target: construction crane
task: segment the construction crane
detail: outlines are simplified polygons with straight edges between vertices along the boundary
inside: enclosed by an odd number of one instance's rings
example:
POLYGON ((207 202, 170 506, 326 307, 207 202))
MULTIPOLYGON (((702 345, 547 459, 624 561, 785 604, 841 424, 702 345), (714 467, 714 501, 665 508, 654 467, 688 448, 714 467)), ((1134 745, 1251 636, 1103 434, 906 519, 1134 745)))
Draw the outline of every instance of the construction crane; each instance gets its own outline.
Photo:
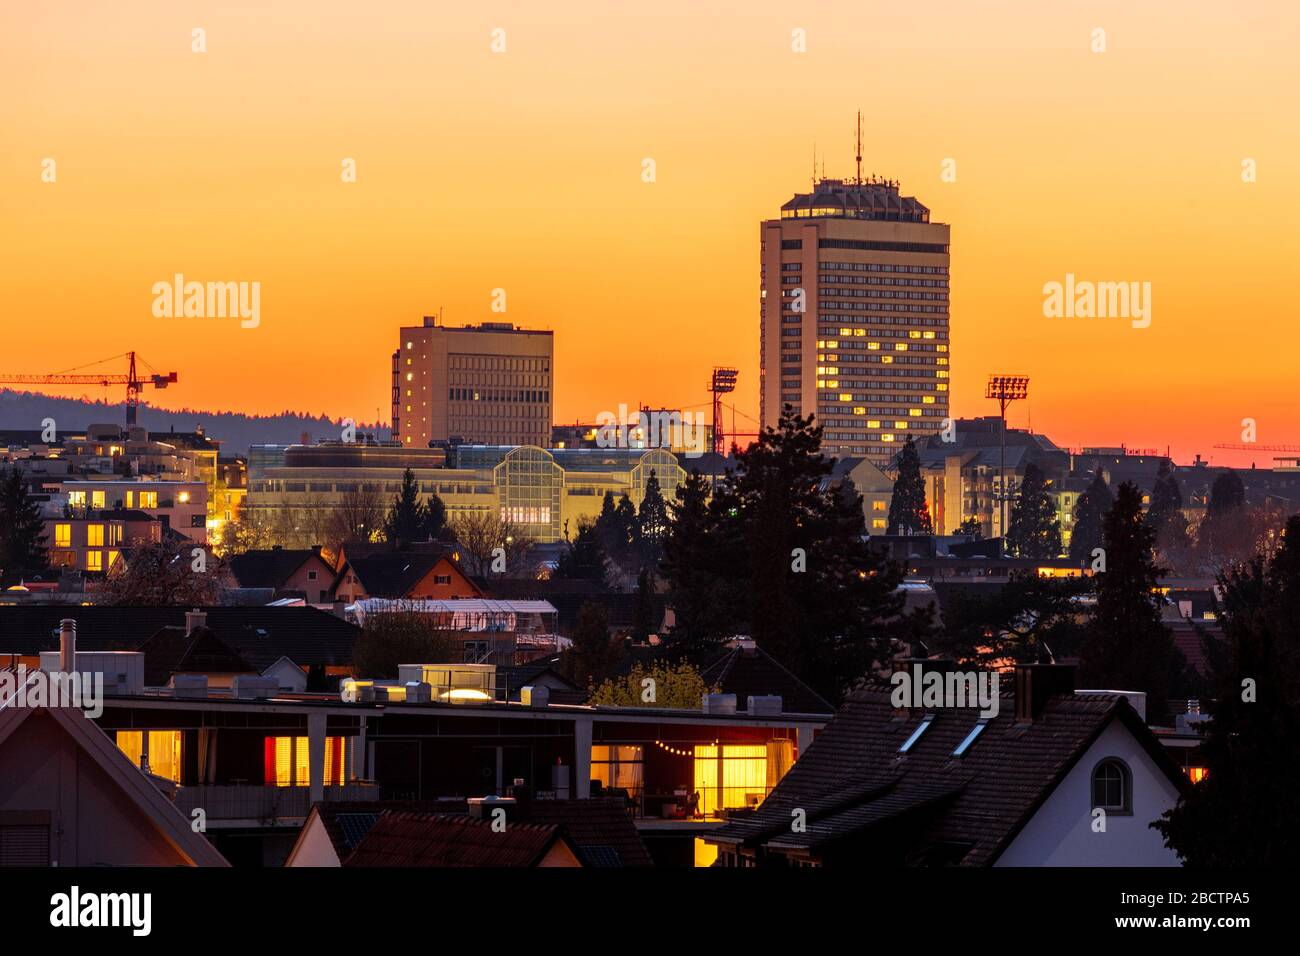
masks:
POLYGON ((1228 450, 1270 452, 1300 452, 1300 445, 1290 444, 1268 444, 1246 443, 1229 443, 1225 444, 1214 444, 1214 448, 1228 450))
MULTIPOLYGON (((91 385, 97 384, 106 387, 117 384, 126 386, 126 423, 128 427, 136 425, 140 391, 146 385, 161 389, 178 381, 177 372, 158 373, 149 367, 149 374, 143 378, 137 371, 137 352, 129 352, 58 373, 43 375, 0 373, 0 384, 91 385), (90 373, 72 374, 94 365, 99 365, 122 358, 128 359, 128 371, 124 376, 104 373, 90 373)), ((148 366, 147 362, 140 358, 141 365, 148 366)))

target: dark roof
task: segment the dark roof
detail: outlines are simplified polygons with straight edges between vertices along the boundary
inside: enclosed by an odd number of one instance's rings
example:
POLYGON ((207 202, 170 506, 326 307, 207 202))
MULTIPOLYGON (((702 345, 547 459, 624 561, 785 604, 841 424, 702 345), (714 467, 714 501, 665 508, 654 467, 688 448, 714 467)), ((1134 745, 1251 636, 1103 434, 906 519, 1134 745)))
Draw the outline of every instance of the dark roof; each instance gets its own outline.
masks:
MULTIPOLYGON (((655 865, 621 799, 594 798, 585 800, 533 800, 510 807, 507 812, 514 821, 562 828, 585 864, 592 867, 609 866, 637 867, 655 865)), ((385 812, 467 817, 468 805, 465 799, 443 799, 436 801, 402 801, 317 803, 314 809, 322 822, 340 860, 345 860, 385 812)))
POLYGON ((943 863, 968 866, 991 866, 1092 743, 1112 721, 1121 720, 1176 786, 1186 787, 1185 778, 1123 696, 1110 694, 1061 694, 1050 699, 1033 723, 1016 723, 1014 699, 1004 694, 999 712, 960 759, 951 754, 977 723, 978 711, 945 707, 932 712, 932 724, 903 756, 897 751, 922 722, 921 712, 894 709, 885 689, 856 691, 756 811, 708 834, 705 839, 822 855, 842 841, 863 840, 856 847, 885 865, 943 863), (791 832, 791 812, 801 807, 807 814, 807 832, 791 832))
POLYGON ((558 670, 559 655, 552 655, 519 665, 498 665, 496 669, 498 698, 515 701, 519 700, 521 688, 534 682, 544 675, 567 685, 567 690, 559 689, 565 700, 559 700, 556 696, 557 689, 551 689, 551 699, 557 702, 574 703, 583 703, 587 696, 586 692, 558 670), (570 698, 570 693, 576 696, 570 698))
POLYGON ((707 686, 719 688, 717 692, 736 695, 738 707, 745 708, 748 696, 781 695, 783 711, 794 713, 833 713, 836 708, 759 647, 741 645, 730 649, 702 671, 701 676, 707 686))
MULTIPOLYGON (((494 579, 483 582, 490 598, 504 600, 538 599, 550 602, 557 609, 556 622, 560 632, 570 632, 576 626, 581 609, 585 604, 591 603, 605 612, 610 629, 628 629, 635 624, 637 597, 634 592, 610 592, 590 580, 558 579, 533 580, 529 579, 494 579)), ((666 595, 651 594, 652 629, 657 629, 664 616, 666 595)))
MULTIPOLYGON (((301 666, 350 665, 359 627, 331 614, 309 607, 206 607, 206 625, 260 672, 283 655, 301 666)), ((135 650, 166 626, 184 628, 187 607, 145 607, 41 605, 0 605, 0 652, 36 656, 40 651, 57 649, 59 621, 68 617, 76 620, 78 646, 86 650, 135 650)))
POLYGON ((454 562, 451 551, 444 546, 436 550, 404 551, 385 551, 355 555, 349 552, 335 582, 335 588, 349 569, 358 579, 369 597, 397 599, 406 597, 418 583, 444 559, 454 562))
POLYGON ((144 677, 146 685, 159 687, 167 684, 172 675, 179 673, 256 673, 255 669, 239 653, 224 642, 209 627, 197 627, 187 636, 184 627, 166 626, 140 644, 138 650, 145 654, 144 677))
POLYGON ((462 815, 385 810, 342 864, 348 867, 530 867, 539 864, 558 840, 572 846, 557 826, 515 822, 496 832, 489 822, 462 815))
POLYGON ((265 550, 254 550, 230 557, 227 564, 240 587, 268 588, 277 589, 283 586, 287 579, 305 563, 313 558, 320 558, 319 552, 312 549, 286 549, 274 548, 265 550))

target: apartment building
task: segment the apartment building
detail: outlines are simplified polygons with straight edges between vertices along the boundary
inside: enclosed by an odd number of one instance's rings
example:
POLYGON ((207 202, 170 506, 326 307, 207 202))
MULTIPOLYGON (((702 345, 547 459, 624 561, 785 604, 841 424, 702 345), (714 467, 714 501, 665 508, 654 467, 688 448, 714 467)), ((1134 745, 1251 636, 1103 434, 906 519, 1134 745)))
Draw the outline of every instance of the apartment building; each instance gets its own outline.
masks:
POLYGON ((949 225, 930 222, 930 210, 914 198, 900 195, 897 181, 821 179, 810 193, 799 193, 782 206, 780 218, 762 222, 760 237, 761 284, 761 425, 775 426, 785 404, 803 415, 813 414, 824 427, 823 446, 828 454, 861 456, 886 467, 908 436, 920 437, 940 431, 949 409, 949 225))
POLYGON ((421 326, 401 328, 398 349, 392 354, 392 435, 402 446, 424 448, 432 442, 457 438, 466 443, 502 445, 549 445, 552 421, 553 332, 521 329, 511 323, 493 322, 457 327, 439 325, 436 318, 427 316, 421 326))

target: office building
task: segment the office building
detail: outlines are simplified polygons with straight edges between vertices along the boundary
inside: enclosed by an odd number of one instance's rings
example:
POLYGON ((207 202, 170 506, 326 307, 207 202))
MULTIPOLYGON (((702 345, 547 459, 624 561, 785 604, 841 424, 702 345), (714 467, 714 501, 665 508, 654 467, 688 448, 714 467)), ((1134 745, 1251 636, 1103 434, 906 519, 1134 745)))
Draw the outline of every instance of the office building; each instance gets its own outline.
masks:
POLYGON ((930 211, 913 197, 900 196, 897 182, 858 178, 854 180, 821 179, 810 193, 797 194, 781 208, 780 218, 761 223, 761 423, 764 428, 776 425, 784 404, 804 415, 814 414, 824 428, 823 447, 827 454, 861 456, 886 467, 910 434, 918 438, 940 431, 949 408, 949 225, 930 222, 930 211))
POLYGON ((553 333, 548 331, 518 329, 512 323, 496 322, 460 327, 441 326, 436 318, 426 316, 422 326, 401 328, 398 349, 392 354, 392 436, 405 447, 428 447, 430 442, 456 438, 465 443, 503 445, 549 445, 552 433, 553 333))

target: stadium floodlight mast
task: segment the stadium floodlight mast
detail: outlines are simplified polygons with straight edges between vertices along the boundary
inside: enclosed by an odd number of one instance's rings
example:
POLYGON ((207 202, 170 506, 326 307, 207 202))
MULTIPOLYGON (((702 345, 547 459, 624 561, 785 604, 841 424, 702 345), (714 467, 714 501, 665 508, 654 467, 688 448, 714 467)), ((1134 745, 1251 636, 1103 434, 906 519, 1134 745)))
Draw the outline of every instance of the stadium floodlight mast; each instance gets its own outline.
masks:
POLYGON ((1000 433, 1000 460, 998 497, 1000 509, 1000 536, 1002 540, 1002 552, 1006 551, 1005 542, 1007 531, 1006 503, 1009 498, 1006 479, 1005 455, 1006 409, 1011 402, 1027 398, 1029 378, 1025 375, 1005 374, 994 374, 989 376, 986 392, 986 398, 999 401, 1000 433))
POLYGON ((721 395, 735 391, 738 378, 738 370, 730 367, 713 367, 708 390, 712 393, 712 408, 713 450, 716 454, 725 455, 725 446, 724 437, 720 428, 721 408, 721 395))

